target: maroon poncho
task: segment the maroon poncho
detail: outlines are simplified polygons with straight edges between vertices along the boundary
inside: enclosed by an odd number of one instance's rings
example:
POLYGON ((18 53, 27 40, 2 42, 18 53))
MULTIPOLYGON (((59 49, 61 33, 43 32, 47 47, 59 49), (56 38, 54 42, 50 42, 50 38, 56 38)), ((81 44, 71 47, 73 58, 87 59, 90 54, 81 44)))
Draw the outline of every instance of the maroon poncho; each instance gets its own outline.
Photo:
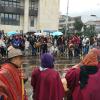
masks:
MULTIPOLYGON (((0 70, 0 96, 3 96, 4 98, 4 100, 22 100, 22 91, 21 78, 20 71, 19 71, 17 67, 16 69, 16 65, 9 63, 2 65, 2 68, 0 70)), ((27 100, 26 94, 24 100, 27 100)))
MULTIPOLYGON (((76 68, 71 68, 73 69, 70 69, 68 73, 66 75, 66 77, 65 77, 68 83, 68 87, 70 87, 74 88, 73 92, 72 93, 73 100, 100 100, 100 68, 97 73, 92 75, 89 75, 88 84, 82 89, 80 89, 80 83, 79 78, 80 74, 79 76, 80 72, 80 68, 74 69, 76 68)), ((100 67, 100 64, 99 65, 100 67)))
POLYGON ((64 94, 64 90, 63 86, 61 82, 61 80, 59 76, 58 72, 57 72, 52 69, 47 69, 43 71, 39 71, 41 70, 37 68, 33 71, 32 76, 31 84, 33 88, 33 100, 63 100, 64 94))

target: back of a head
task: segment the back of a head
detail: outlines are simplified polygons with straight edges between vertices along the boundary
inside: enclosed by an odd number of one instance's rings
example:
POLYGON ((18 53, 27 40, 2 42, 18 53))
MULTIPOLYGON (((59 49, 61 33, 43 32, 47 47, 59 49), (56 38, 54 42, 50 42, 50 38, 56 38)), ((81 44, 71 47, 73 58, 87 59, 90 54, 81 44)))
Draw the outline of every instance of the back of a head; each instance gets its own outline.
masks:
POLYGON ((41 67, 46 68, 53 68, 54 66, 54 58, 50 53, 46 53, 42 55, 41 58, 41 67))

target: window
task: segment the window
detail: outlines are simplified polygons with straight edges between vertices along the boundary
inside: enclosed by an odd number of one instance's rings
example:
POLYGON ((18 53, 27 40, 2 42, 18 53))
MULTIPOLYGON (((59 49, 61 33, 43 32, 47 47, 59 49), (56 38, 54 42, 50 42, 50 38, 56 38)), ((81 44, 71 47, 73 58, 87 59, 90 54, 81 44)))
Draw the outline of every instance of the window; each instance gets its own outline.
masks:
POLYGON ((3 23, 8 24, 8 20, 9 20, 8 14, 4 14, 4 16, 5 20, 4 18, 5 22, 3 23))
POLYGON ((38 1, 31 0, 30 5, 31 10, 32 9, 36 9, 37 11, 38 7, 38 1))
POLYGON ((4 13, 1 13, 1 23, 4 24, 4 13))
POLYGON ((1 0, 1 4, 4 6, 8 6, 19 7, 20 5, 20 0, 1 0))
POLYGON ((5 1, 4 4, 6 6, 8 6, 8 1, 5 1))
POLYGON ((13 2, 13 7, 16 7, 17 6, 16 2, 13 2))
POLYGON ((33 9, 34 7, 35 2, 32 0, 31 1, 30 8, 33 9))
POLYGON ((8 25, 20 25, 20 15, 15 14, 11 14, 1 13, 1 24, 8 25))
POLYGON ((13 3, 11 2, 9 2, 9 6, 13 6, 13 3))
POLYGON ((65 21, 67 20, 63 19, 58 21, 61 23, 67 22, 65 21))
POLYGON ((0 4, 3 5, 4 5, 4 1, 0 1, 0 4))
POLYGON ((31 26, 35 27, 34 26, 34 16, 31 16, 31 26))

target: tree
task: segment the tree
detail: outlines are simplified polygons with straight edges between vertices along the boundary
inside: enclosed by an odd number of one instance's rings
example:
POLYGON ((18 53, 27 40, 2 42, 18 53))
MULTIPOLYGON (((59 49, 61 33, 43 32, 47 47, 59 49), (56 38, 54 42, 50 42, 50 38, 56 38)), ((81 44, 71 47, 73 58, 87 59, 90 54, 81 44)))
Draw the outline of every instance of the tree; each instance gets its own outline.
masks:
POLYGON ((83 26, 83 22, 81 20, 77 20, 76 18, 74 25, 75 30, 79 31, 80 32, 83 26))
POLYGON ((85 25, 83 26, 84 30, 84 35, 87 36, 93 36, 97 34, 95 30, 95 26, 93 25, 87 26, 85 25))

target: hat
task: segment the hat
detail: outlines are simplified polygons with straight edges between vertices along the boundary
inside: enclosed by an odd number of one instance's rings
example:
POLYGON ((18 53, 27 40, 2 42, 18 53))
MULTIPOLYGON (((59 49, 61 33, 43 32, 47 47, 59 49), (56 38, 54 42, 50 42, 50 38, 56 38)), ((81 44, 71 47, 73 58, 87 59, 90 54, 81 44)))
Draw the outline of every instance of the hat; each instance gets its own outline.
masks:
POLYGON ((46 53, 42 55, 41 58, 41 67, 46 68, 53 68, 54 66, 54 58, 51 54, 47 53, 46 53))
POLYGON ((100 55, 100 50, 95 48, 94 48, 90 50, 87 55, 83 58, 82 63, 84 65, 93 65, 91 66, 97 65, 99 61, 98 60, 100 59, 98 59, 100 55))
POLYGON ((8 52, 8 57, 9 59, 19 56, 23 56, 23 54, 21 50, 19 49, 12 48, 12 50, 11 48, 8 52))

